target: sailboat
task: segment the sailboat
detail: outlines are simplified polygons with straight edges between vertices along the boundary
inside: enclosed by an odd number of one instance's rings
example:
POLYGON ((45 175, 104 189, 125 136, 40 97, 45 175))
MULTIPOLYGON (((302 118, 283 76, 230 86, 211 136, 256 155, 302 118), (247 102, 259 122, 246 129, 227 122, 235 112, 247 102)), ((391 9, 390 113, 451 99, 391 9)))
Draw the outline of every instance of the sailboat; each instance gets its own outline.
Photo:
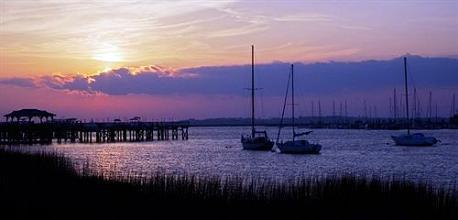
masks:
POLYGON ((397 136, 391 136, 396 145, 403 146, 431 146, 437 143, 438 141, 435 137, 427 136, 426 136, 422 133, 417 133, 411 134, 410 129, 409 109, 408 94, 407 73, 407 59, 408 58, 404 57, 404 67, 405 83, 406 103, 406 107, 407 129, 407 134, 405 134, 397 136))
POLYGON ((281 153, 296 154, 318 154, 321 149, 321 145, 316 143, 311 143, 305 139, 301 139, 297 140, 296 137, 299 137, 307 135, 311 133, 311 131, 298 133, 295 132, 295 124, 294 107, 295 109, 294 102, 294 66, 295 65, 291 64, 291 76, 290 74, 291 81, 292 115, 292 124, 293 136, 291 141, 279 142, 279 139, 283 121, 287 98, 288 95, 289 83, 290 80, 288 78, 288 85, 283 108, 282 114, 281 121, 277 137, 277 146, 281 153))
POLYGON ((263 150, 268 151, 272 149, 274 142, 269 139, 266 131, 257 131, 255 128, 255 104, 254 100, 255 96, 254 71, 254 45, 252 45, 251 50, 252 59, 251 78, 251 135, 245 135, 247 136, 242 135, 241 140, 242 145, 244 150, 263 150))

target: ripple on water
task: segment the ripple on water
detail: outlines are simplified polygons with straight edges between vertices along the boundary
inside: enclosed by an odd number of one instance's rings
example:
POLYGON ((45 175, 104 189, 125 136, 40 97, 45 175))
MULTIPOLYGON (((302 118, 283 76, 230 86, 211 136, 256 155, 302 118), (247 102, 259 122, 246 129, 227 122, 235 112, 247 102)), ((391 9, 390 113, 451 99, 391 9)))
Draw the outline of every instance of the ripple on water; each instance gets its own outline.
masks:
MULTIPOLYGON (((376 175, 385 177, 400 176, 416 181, 425 181, 438 185, 456 184, 458 174, 458 130, 435 130, 422 132, 438 137, 443 142, 436 147, 401 147, 393 145, 390 136, 404 131, 341 130, 317 129, 308 138, 314 142, 319 142, 323 147, 320 155, 289 155, 270 152, 241 151, 240 134, 249 132, 249 128, 240 127, 190 128, 190 141, 171 141, 142 143, 74 144, 56 144, 49 146, 34 146, 33 150, 57 151, 64 154, 70 158, 80 167, 87 161, 93 171, 105 173, 114 173, 118 175, 149 174, 160 171, 170 173, 185 173, 209 176, 218 175, 237 175, 247 177, 258 177, 271 179, 288 180, 303 176, 318 175, 331 175, 348 173, 370 175, 376 175)), ((276 135, 276 128, 266 128, 271 136, 276 135)))

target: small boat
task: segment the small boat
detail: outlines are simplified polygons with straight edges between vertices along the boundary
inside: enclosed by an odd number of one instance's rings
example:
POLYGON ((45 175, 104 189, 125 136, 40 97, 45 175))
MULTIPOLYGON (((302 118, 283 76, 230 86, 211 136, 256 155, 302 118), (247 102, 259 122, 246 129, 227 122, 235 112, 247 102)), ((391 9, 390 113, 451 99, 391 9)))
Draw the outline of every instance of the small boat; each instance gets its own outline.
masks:
POLYGON ((241 140, 242 146, 244 150, 252 150, 267 151, 271 150, 274 144, 274 142, 268 138, 267 132, 265 131, 256 131, 255 126, 255 109, 254 100, 255 96, 254 75, 254 47, 252 44, 252 63, 251 80, 252 84, 251 93, 251 135, 245 135, 247 136, 242 135, 241 140))
POLYGON ((252 136, 242 136, 241 140, 243 147, 244 150, 253 150, 268 151, 272 149, 274 144, 274 142, 269 139, 267 135, 266 131, 255 131, 255 133, 254 137, 252 136))
POLYGON ((403 146, 432 146, 438 142, 440 141, 434 137, 429 136, 425 136, 425 135, 421 133, 417 133, 411 134, 410 131, 409 106, 408 97, 407 70, 407 59, 408 58, 404 57, 404 67, 405 83, 406 103, 406 107, 407 129, 407 134, 405 134, 397 136, 391 136, 396 145, 403 146))
POLYGON ((405 146, 431 146, 437 143, 439 141, 434 137, 428 137, 421 133, 416 133, 412 134, 408 134, 396 136, 392 136, 392 139, 395 141, 396 145, 405 146))
POLYGON ((280 126, 277 137, 277 146, 281 153, 294 154, 319 154, 322 146, 316 143, 311 143, 307 140, 303 139, 299 140, 296 140, 296 137, 304 136, 310 134, 312 131, 297 133, 295 131, 294 108, 294 66, 292 63, 291 68, 291 72, 290 77, 288 80, 288 85, 284 102, 280 126), (292 102, 292 124, 293 136, 292 140, 284 142, 283 141, 279 142, 279 139, 282 126, 287 99, 289 87, 289 82, 291 78, 292 102))
POLYGON ((313 144, 306 140, 294 140, 292 141, 287 141, 283 143, 277 143, 277 145, 281 153, 294 154, 319 154, 321 149, 321 145, 319 144, 313 144))

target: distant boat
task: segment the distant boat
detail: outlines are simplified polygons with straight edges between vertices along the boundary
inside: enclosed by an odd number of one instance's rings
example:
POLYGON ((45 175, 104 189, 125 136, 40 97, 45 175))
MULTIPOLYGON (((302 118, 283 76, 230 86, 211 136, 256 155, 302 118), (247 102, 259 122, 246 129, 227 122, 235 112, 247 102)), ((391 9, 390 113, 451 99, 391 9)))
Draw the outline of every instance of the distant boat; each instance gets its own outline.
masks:
POLYGON ((307 140, 303 139, 299 140, 296 140, 296 137, 299 137, 307 135, 311 133, 311 131, 296 133, 295 131, 294 100, 294 66, 292 63, 291 68, 291 72, 290 77, 288 80, 288 84, 284 102, 282 114, 281 121, 277 137, 277 146, 281 153, 296 154, 318 154, 320 151, 322 146, 319 144, 311 143, 307 140), (289 82, 291 78, 292 114, 292 124, 293 136, 291 141, 279 142, 279 139, 283 121, 286 104, 288 95, 289 82))
POLYGON ((407 134, 405 134, 397 136, 391 136, 396 145, 403 146, 431 146, 437 143, 438 141, 435 137, 427 136, 421 133, 417 133, 411 134, 410 131, 409 106, 408 97, 407 70, 407 59, 408 58, 404 57, 404 67, 405 83, 406 103, 406 107, 407 129, 407 134))
POLYGON ((251 90, 251 135, 245 135, 247 136, 242 135, 241 140, 242 145, 244 150, 263 150, 267 151, 271 150, 274 144, 274 142, 269 139, 266 131, 256 131, 255 126, 255 109, 254 100, 255 96, 254 75, 254 47, 252 44, 251 50, 252 49, 251 53, 252 51, 251 85, 252 85, 251 90))

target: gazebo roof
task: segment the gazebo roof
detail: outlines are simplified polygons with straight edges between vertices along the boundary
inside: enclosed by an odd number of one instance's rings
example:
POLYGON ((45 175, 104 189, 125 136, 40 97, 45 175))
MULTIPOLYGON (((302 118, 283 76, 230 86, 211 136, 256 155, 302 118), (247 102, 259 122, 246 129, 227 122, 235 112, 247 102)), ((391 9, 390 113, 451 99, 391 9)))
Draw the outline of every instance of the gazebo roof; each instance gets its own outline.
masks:
POLYGON ((24 117, 52 117, 57 116, 54 114, 43 110, 33 109, 20 109, 22 110, 17 110, 3 116, 6 117, 19 117, 17 118, 24 117))

